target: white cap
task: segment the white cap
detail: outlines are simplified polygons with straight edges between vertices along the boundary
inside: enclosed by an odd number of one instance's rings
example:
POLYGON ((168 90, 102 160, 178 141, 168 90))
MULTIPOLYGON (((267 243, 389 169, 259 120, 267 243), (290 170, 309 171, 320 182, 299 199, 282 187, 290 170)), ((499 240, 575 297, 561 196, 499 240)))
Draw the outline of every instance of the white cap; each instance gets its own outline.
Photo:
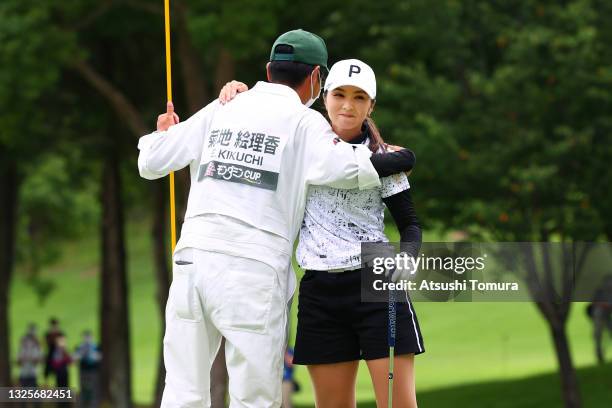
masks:
POLYGON ((325 92, 327 92, 342 86, 351 85, 359 88, 366 92, 372 100, 376 99, 376 78, 374 72, 370 66, 359 60, 355 59, 340 60, 332 66, 327 77, 324 88, 325 92))

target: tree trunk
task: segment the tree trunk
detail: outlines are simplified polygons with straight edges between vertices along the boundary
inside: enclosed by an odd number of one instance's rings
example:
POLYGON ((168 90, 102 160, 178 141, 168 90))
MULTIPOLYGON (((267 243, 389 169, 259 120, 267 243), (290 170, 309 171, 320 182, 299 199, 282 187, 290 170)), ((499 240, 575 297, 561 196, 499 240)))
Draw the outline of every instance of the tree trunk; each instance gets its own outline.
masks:
POLYGON ((102 350, 103 355, 102 364, 102 397, 104 402, 115 408, 128 408, 132 406, 131 395, 131 373, 129 327, 128 292, 126 270, 126 262, 124 236, 124 223, 121 199, 121 183, 117 151, 111 151, 104 160, 102 180, 102 202, 103 206, 102 233, 101 326, 102 350))
MULTIPOLYGON (((154 206, 152 232, 155 263, 155 273, 157 285, 157 291, 156 296, 158 303, 159 316, 162 323, 161 328, 162 339, 165 332, 165 307, 167 302, 170 285, 170 275, 168 265, 166 234, 168 221, 166 206, 167 195, 166 191, 168 183, 161 181, 155 181, 153 189, 154 206)), ((163 357, 163 343, 162 345, 158 359, 158 365, 155 392, 155 407, 159 407, 161 403, 161 399, 165 382, 165 369, 163 357)))
POLYGON ((581 408, 581 401, 576 372, 573 365, 564 324, 559 326, 551 326, 551 332, 559 365, 559 370, 562 392, 565 408, 581 408))
MULTIPOLYGON (((535 301, 537 307, 544 317, 550 329, 559 366, 559 373, 561 381, 561 389, 565 407, 568 408, 579 408, 581 405, 580 393, 575 370, 573 364, 565 330, 566 321, 568 316, 571 297, 571 291, 563 290, 567 297, 559 301, 555 299, 551 291, 543 290, 542 286, 551 284, 545 280, 541 285, 539 277, 532 245, 527 245, 524 249, 523 254, 527 273, 526 280, 532 297, 535 301)), ((571 282, 564 282, 563 285, 571 284, 571 282)), ((552 279, 549 275, 548 279, 552 279)))
POLYGON ((235 61, 232 55, 225 47, 221 46, 217 59, 217 63, 215 75, 215 98, 217 97, 222 87, 228 82, 235 79, 235 61))
POLYGON ((19 186, 19 180, 15 163, 7 159, 1 168, 0 181, 0 292, 0 353, 3 357, 0 361, 0 386, 11 386, 10 365, 10 337, 9 314, 9 294, 14 262, 14 254, 16 234, 18 190, 19 186))
POLYGON ((186 10, 181 7, 179 13, 177 13, 179 24, 176 25, 177 43, 177 50, 180 61, 180 66, 186 99, 187 105, 187 110, 191 115, 203 108, 211 100, 204 75, 204 70, 198 52, 195 48, 192 43, 190 34, 187 28, 186 10))

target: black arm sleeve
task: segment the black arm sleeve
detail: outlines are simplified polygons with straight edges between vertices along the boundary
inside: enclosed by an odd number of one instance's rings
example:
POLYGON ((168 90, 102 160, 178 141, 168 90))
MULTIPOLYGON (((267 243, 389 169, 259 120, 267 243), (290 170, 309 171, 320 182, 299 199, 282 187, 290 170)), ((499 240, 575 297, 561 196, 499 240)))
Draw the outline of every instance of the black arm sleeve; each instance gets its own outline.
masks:
POLYGON ((380 177, 386 177, 398 173, 412 170, 415 164, 416 160, 415 154, 410 149, 403 149, 397 152, 377 153, 371 155, 370 160, 380 177))
POLYGON ((388 208, 395 222, 400 233, 401 241, 401 251, 416 258, 418 254, 422 240, 422 234, 420 225, 411 197, 409 189, 386 198, 382 199, 388 208))

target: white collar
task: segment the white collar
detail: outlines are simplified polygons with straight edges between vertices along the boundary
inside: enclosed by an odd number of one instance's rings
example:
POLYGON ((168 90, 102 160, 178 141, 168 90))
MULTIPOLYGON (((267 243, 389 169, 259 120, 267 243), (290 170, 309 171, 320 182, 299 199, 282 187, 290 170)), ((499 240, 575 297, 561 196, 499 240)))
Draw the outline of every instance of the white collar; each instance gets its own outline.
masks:
POLYGON ((291 98, 295 98, 301 105, 302 103, 296 91, 286 85, 266 82, 264 81, 258 81, 252 90, 259 92, 268 93, 279 95, 291 98))

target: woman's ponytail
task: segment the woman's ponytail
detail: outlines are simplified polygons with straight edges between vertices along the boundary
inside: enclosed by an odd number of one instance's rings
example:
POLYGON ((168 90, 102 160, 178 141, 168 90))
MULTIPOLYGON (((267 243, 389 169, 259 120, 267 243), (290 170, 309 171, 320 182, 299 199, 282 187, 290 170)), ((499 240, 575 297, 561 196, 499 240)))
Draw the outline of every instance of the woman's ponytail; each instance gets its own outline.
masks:
POLYGON ((378 153, 380 148, 384 148, 385 144, 376 125, 372 119, 369 115, 365 120, 365 124, 369 129, 370 136, 369 149, 374 153, 378 153))

